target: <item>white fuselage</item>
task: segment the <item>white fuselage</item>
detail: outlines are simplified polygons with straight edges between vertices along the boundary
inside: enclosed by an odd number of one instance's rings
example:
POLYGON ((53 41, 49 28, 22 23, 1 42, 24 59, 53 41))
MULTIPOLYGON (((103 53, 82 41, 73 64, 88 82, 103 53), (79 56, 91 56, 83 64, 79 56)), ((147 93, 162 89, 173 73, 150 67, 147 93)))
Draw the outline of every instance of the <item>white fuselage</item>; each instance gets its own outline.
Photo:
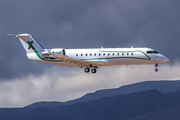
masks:
POLYGON ((32 60, 49 64, 59 65, 66 66, 76 66, 81 68, 85 67, 84 71, 87 73, 91 70, 92 73, 96 73, 96 69, 98 69, 98 66, 102 66, 121 65, 129 65, 150 64, 155 64, 155 69, 156 73, 158 70, 157 68, 158 64, 166 62, 170 60, 164 56, 160 54, 156 51, 152 49, 148 48, 116 48, 86 49, 66 49, 60 48, 48 49, 44 49, 40 44, 31 34, 25 33, 24 34, 12 35, 18 37, 23 46, 26 51, 26 54, 28 58, 32 60))
MULTIPOLYGON (((99 62, 102 63, 97 66, 102 66, 121 65, 130 65, 149 64, 158 64, 163 63, 169 61, 166 57, 158 53, 148 52, 149 51, 154 51, 153 49, 147 48, 103 48, 99 49, 65 49, 65 56, 69 56, 68 57, 76 60, 87 61, 95 62, 99 62)), ((47 59, 40 57, 43 54, 39 53, 39 57, 38 55, 34 53, 33 55, 26 55, 30 58, 29 59, 36 61, 50 64, 66 66, 72 66, 74 65, 69 63, 63 62, 63 58, 60 54, 62 49, 54 49, 54 51, 50 53, 53 58, 54 59, 47 59)))

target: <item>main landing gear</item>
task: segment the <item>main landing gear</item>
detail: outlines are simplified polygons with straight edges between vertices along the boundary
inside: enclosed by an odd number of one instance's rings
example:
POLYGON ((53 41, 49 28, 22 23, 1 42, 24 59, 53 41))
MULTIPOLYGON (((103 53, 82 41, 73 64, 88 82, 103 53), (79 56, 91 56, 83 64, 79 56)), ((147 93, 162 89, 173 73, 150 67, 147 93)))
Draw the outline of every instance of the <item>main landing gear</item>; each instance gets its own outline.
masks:
POLYGON ((159 64, 155 64, 155 68, 154 71, 157 72, 158 72, 158 67, 157 69, 158 65, 159 64))
POLYGON ((90 67, 87 67, 83 70, 87 73, 89 73, 90 72, 90 68, 92 67, 91 72, 94 73, 94 75, 97 71, 98 70, 95 70, 99 68, 97 67, 90 66, 90 67))

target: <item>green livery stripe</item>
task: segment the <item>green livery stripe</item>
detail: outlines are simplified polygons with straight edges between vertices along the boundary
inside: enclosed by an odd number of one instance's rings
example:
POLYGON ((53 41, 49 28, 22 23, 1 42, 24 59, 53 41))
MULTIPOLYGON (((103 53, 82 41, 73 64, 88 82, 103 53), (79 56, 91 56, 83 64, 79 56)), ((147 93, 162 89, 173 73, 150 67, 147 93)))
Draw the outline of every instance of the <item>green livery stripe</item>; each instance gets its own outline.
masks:
MULTIPOLYGON (((148 59, 146 58, 132 57, 111 57, 103 58, 99 58, 85 59, 79 59, 83 61, 90 60, 96 60, 109 59, 116 59, 125 58, 138 59, 146 60, 150 60, 152 59, 143 52, 141 51, 124 51, 126 52, 122 51, 116 51, 116 53, 118 52, 121 53, 119 52, 124 53, 122 52, 126 53, 124 52, 128 53, 133 52, 139 52, 143 53, 147 58, 148 56, 148 59)), ((51 60, 43 59, 36 50, 34 51, 38 57, 42 60, 46 61, 59 62, 64 62, 64 60, 51 60)), ((115 52, 113 51, 100 51, 103 52, 115 52)))
POLYGON ((51 60, 43 59, 36 50, 34 51, 38 57, 42 60, 46 61, 59 62, 64 62, 64 60, 51 60))
MULTIPOLYGON (((90 60, 95 60, 110 59, 115 59, 124 58, 139 59, 147 60, 151 60, 151 58, 146 54, 142 51, 138 50, 134 51, 109 51, 99 50, 99 52, 109 52, 113 53, 111 52, 116 53, 126 53, 139 52, 143 53, 147 58, 133 57, 108 57, 104 58, 106 57, 102 58, 98 58, 84 59, 78 59, 83 61, 90 60)), ((34 49, 32 50, 36 53, 37 57, 38 57, 42 60, 46 61, 59 62, 64 62, 64 60, 53 60, 43 59, 39 54, 32 44, 33 44, 33 41, 27 41, 29 45, 28 49, 34 49)))
POLYGON ((104 59, 102 60, 109 59, 114 59, 125 58, 138 59, 148 60, 150 59, 136 57, 111 57, 107 58, 99 58, 85 59, 79 59, 84 61, 89 60, 101 60, 104 59))
POLYGON ((64 60, 51 60, 43 59, 39 54, 33 45, 33 41, 27 41, 27 42, 29 45, 28 49, 32 49, 41 60, 47 61, 60 62, 64 62, 64 60))

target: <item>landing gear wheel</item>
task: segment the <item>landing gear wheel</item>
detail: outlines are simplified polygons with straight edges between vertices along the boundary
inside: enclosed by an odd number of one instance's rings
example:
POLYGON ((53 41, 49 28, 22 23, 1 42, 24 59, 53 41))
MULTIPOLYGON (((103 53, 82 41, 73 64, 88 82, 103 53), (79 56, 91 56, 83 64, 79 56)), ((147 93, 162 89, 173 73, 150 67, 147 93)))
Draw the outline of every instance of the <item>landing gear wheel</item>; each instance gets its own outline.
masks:
POLYGON ((98 71, 96 69, 92 69, 91 71, 92 73, 96 73, 98 71))
POLYGON ((157 72, 158 72, 158 69, 156 67, 154 71, 157 72))
POLYGON ((157 64, 155 64, 156 69, 159 65, 157 64))
POLYGON ((155 68, 154 71, 157 72, 158 72, 158 68, 157 70, 158 64, 155 64, 155 68))
POLYGON ((90 69, 88 68, 86 68, 83 70, 87 73, 89 73, 90 69))

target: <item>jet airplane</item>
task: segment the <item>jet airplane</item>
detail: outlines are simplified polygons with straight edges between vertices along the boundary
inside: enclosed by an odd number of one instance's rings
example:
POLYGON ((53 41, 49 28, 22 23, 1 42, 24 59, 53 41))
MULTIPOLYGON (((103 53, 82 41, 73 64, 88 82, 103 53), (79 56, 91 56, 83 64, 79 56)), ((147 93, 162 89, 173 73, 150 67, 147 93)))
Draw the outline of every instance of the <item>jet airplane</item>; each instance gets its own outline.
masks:
MULTIPOLYGON (((96 73, 99 66, 103 66, 122 65, 137 65, 154 64, 155 66, 155 72, 159 71, 158 70, 158 64, 164 63, 168 61, 169 61, 169 59, 163 55, 156 51, 150 48, 132 48, 134 47, 128 48, 102 48, 104 47, 99 48, 79 49, 68 49, 60 48, 44 49, 40 43, 30 34, 26 33, 22 34, 14 35, 12 35, 18 37, 24 48, 26 52, 27 57, 31 60, 44 63, 56 65, 67 66, 76 66, 81 68, 85 67, 84 70, 86 73, 93 72, 91 73, 96 73)), ((13 34, 8 34, 11 35, 13 34)))

